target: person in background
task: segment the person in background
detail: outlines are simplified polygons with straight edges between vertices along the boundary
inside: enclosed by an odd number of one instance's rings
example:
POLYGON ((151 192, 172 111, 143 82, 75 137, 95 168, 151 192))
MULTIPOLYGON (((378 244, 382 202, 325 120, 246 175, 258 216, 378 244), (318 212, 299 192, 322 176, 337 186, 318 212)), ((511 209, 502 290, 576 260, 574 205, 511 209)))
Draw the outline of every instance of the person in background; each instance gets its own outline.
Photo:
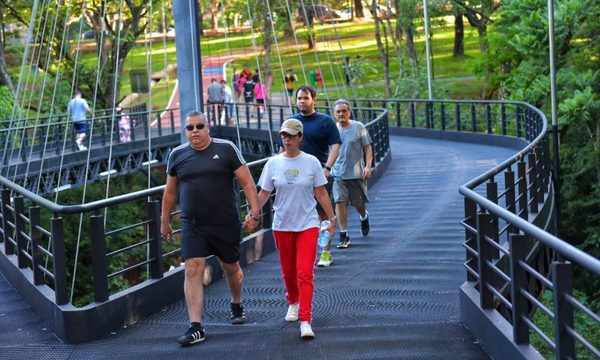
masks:
POLYGON ((75 142, 78 150, 83 151, 87 150, 87 147, 83 143, 86 137, 87 127, 86 112, 92 114, 92 110, 88 105, 86 100, 82 98, 82 94, 80 90, 77 90, 74 98, 70 100, 67 107, 67 111, 73 123, 75 134, 75 142))
POLYGON ((251 78, 247 78, 244 84, 243 89, 244 100, 246 104, 248 104, 254 102, 254 90, 255 84, 252 78, 250 77, 251 78))
POLYGON ((294 82, 298 81, 297 80, 297 77, 292 70, 293 69, 288 69, 284 77, 284 81, 286 88, 286 94, 287 104, 290 105, 292 104, 292 98, 294 94, 294 82))
POLYGON ((236 100, 240 98, 240 94, 241 90, 240 91, 239 84, 240 75, 234 68, 233 70, 232 85, 234 92, 235 98, 236 100))
POLYGON ((118 117, 119 135, 121 143, 131 142, 131 129, 130 118, 128 114, 123 111, 121 107, 116 107, 116 113, 118 117))
POLYGON ((225 124, 231 124, 233 115, 233 95, 231 87, 229 86, 225 80, 221 80, 221 86, 223 87, 223 91, 224 97, 223 96, 225 119, 225 124))
MULTIPOLYGON (((323 172, 328 180, 326 187, 327 192, 331 195, 333 183, 330 173, 332 166, 337 158, 341 141, 339 132, 333 119, 331 116, 316 111, 317 94, 315 89, 307 85, 303 85, 296 91, 296 104, 300 112, 292 116, 301 121, 304 129, 301 150, 316 157, 320 162, 323 167, 323 172)), ((330 252, 331 242, 330 243, 322 251, 317 265, 320 267, 328 267, 334 262, 330 252)), ((327 219, 324 209, 317 205, 317 210, 321 220, 327 219)))
POLYGON ((362 236, 367 236, 370 230, 369 215, 366 209, 366 205, 369 200, 367 194, 367 182, 371 175, 373 156, 370 136, 366 128, 361 122, 350 120, 351 114, 351 107, 348 101, 344 99, 339 99, 334 104, 334 111, 338 128, 342 142, 338 156, 332 168, 331 174, 334 179, 333 190, 333 196, 335 204, 336 214, 339 220, 340 232, 340 238, 337 248, 347 248, 350 243, 347 227, 348 218, 347 207, 348 202, 354 207, 360 216, 360 231, 362 236))
POLYGON ((223 107, 224 92, 223 87, 219 84, 215 78, 211 78, 211 83, 207 89, 207 102, 209 106, 208 112, 214 124, 217 124, 219 115, 220 115, 223 107))
MULTIPOLYGON (((331 222, 330 226, 325 230, 334 236, 336 220, 329 196, 324 186, 327 180, 322 170, 320 161, 315 157, 300 150, 300 145, 304 138, 302 122, 296 119, 288 119, 283 123, 279 133, 283 142, 283 152, 270 158, 265 165, 258 183, 261 189, 258 195, 258 207, 264 206, 273 191, 275 191, 274 214, 272 225, 273 234, 279 254, 282 276, 288 303, 288 310, 285 316, 286 321, 300 321, 300 334, 302 338, 309 339, 314 337, 312 326, 312 303, 314 292, 314 266, 319 228, 319 218, 316 209, 317 200, 331 222)), ((252 221, 251 214, 245 218, 252 221)))
POLYGON ((259 109, 261 113, 265 111, 265 99, 267 99, 268 98, 267 89, 265 84, 261 83, 260 78, 258 75, 254 75, 253 79, 255 83, 254 88, 254 92, 256 101, 259 105, 259 109))
POLYGON ((211 255, 217 256, 224 272, 231 295, 230 320, 232 324, 242 324, 247 320, 241 302, 243 279, 243 273, 239 263, 240 253, 241 229, 238 195, 234 180, 237 179, 250 206, 250 212, 243 225, 251 232, 259 222, 259 211, 256 187, 249 169, 238 148, 232 142, 210 137, 209 124, 205 115, 197 111, 192 111, 186 117, 185 133, 188 141, 173 149, 169 155, 167 163, 167 178, 162 201, 161 234, 169 243, 172 239, 171 212, 179 199, 181 213, 180 217, 181 237, 181 255, 185 262, 184 292, 190 324, 189 328, 177 341, 182 345, 192 345, 205 340, 205 331, 201 324, 204 298, 203 280, 207 257, 211 255))

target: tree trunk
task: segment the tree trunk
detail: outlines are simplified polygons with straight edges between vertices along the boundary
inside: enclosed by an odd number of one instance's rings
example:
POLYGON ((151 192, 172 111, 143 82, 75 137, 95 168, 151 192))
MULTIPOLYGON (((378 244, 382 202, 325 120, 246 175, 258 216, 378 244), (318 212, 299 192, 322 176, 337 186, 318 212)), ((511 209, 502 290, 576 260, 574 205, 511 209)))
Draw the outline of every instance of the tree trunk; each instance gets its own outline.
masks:
POLYGON ((357 18, 364 18, 364 12, 361 0, 355 0, 353 1, 354 7, 354 16, 357 18))
POLYGON ((486 54, 488 51, 489 46, 487 36, 487 27, 488 26, 484 25, 481 27, 477 28, 478 32, 479 45, 481 54, 486 54))
MULTIPOLYGON (((389 58, 386 49, 382 40, 380 25, 381 21, 378 17, 376 9, 377 4, 377 0, 372 0, 372 8, 376 11, 373 11, 375 24, 375 36, 377 44, 378 50, 382 63, 384 74, 386 98, 390 98, 390 90, 389 67, 389 58)), ((384 37, 386 36, 385 27, 384 29, 384 37)), ((387 38, 383 38, 387 42, 387 38)))
POLYGON ((0 44, 0 85, 6 85, 14 95, 15 93, 15 89, 10 76, 8 72, 7 72, 5 60, 4 48, 2 44, 0 44))
POLYGON ((406 46, 409 60, 411 67, 411 73, 413 74, 417 74, 418 72, 418 65, 417 54, 414 41, 414 37, 413 33, 411 29, 407 29, 406 34, 406 46))
POLYGON ((460 13, 455 14, 454 35, 455 35, 454 40, 453 57, 460 57, 464 56, 464 28, 463 15, 464 14, 460 13))

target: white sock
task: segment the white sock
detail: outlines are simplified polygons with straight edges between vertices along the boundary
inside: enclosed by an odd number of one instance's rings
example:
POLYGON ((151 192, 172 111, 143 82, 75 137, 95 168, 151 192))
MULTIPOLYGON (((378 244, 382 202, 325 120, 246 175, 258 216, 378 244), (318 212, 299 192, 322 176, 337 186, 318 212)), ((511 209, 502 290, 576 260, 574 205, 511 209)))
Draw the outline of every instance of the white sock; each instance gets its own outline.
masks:
POLYGON ((368 213, 366 210, 365 213, 364 217, 362 216, 360 216, 360 220, 364 220, 368 219, 368 213))

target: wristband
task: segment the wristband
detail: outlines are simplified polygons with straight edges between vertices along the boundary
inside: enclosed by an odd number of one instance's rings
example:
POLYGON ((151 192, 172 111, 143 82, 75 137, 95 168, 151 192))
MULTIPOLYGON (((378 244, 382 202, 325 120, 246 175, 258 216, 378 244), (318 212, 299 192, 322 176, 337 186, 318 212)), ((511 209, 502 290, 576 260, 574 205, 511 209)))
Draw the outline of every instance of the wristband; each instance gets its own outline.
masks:
POLYGON ((260 222, 260 218, 255 217, 251 214, 250 213, 251 218, 256 221, 258 222, 259 220, 260 222))
POLYGON ((327 165, 325 165, 324 168, 330 171, 331 171, 331 167, 327 165))

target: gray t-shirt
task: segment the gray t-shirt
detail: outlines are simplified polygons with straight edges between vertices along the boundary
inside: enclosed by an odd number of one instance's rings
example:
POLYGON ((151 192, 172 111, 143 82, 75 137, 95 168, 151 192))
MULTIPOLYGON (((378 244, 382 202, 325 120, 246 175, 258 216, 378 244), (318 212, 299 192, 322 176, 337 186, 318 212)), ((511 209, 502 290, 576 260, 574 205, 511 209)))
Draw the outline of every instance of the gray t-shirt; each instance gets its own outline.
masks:
POLYGON ((238 193, 234 181, 234 171, 246 163, 237 147, 229 141, 213 138, 211 143, 205 150, 194 150, 188 142, 173 149, 169 156, 167 164, 167 174, 178 178, 179 191, 179 200, 182 216, 189 218, 199 224, 221 225, 240 223, 238 193))
POLYGON ((68 105, 68 111, 71 116, 71 119, 76 122, 82 121, 86 120, 86 111, 89 107, 87 103, 84 99, 76 97, 71 100, 68 105))
POLYGON ((208 100, 211 102, 221 102, 223 101, 224 93, 223 87, 219 84, 215 82, 210 84, 207 90, 208 96, 208 100))
POLYGON ((361 122, 350 120, 351 124, 348 128, 343 128, 338 123, 338 128, 342 142, 340 148, 339 154, 332 168, 331 175, 336 178, 344 180, 355 179, 362 179, 363 171, 365 165, 364 160, 364 145, 371 144, 371 139, 366 128, 361 122))

